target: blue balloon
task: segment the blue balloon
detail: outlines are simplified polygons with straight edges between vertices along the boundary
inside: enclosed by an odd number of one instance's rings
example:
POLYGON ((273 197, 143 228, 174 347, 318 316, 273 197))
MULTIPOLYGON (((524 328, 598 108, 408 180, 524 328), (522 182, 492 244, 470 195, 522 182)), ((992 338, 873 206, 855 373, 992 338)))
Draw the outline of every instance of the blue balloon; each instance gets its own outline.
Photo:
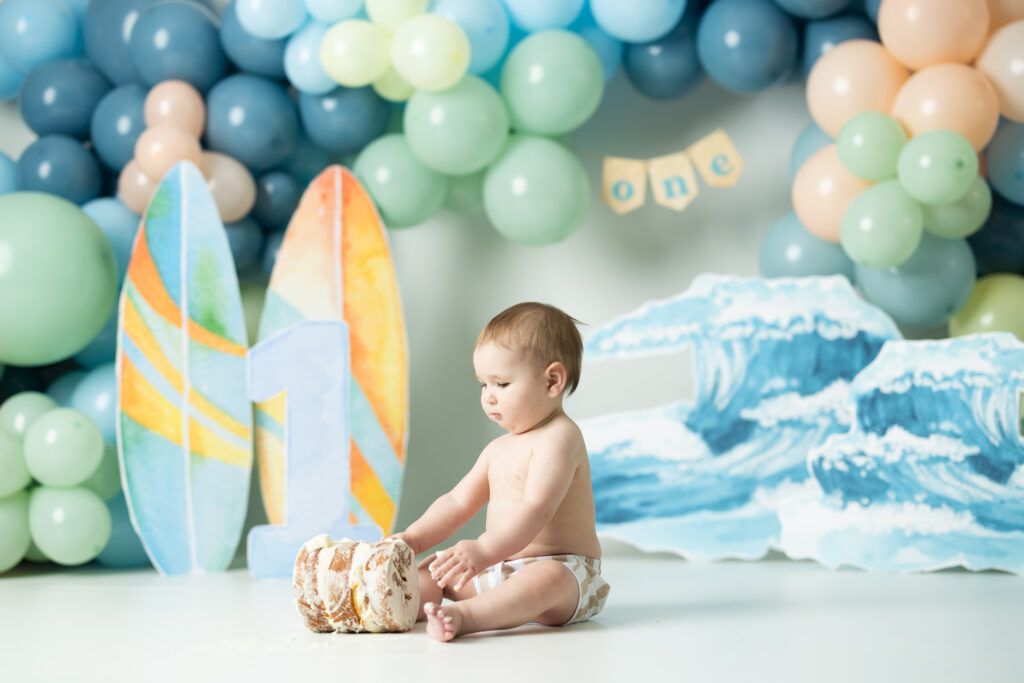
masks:
POLYGON ((257 195, 252 211, 253 218, 268 231, 275 231, 286 227, 298 205, 302 194, 302 188, 292 176, 282 171, 271 171, 256 179, 257 195))
POLYGON ((789 14, 806 19, 820 19, 834 15, 850 4, 850 0, 774 0, 778 5, 789 14))
POLYGON ((1019 205, 1024 205, 1024 124, 1002 118, 992 139, 984 150, 987 164, 987 177, 993 189, 1004 198, 1019 205))
POLYGON ((842 42, 855 39, 863 39, 879 41, 878 33, 874 24, 861 14, 843 14, 835 17, 808 22, 804 27, 803 54, 803 71, 805 78, 817 60, 825 53, 842 42))
POLYGON ((4 153, 0 151, 0 196, 17 190, 17 163, 4 153))
POLYGON ((499 0, 439 0, 430 12, 449 19, 461 28, 470 42, 470 62, 468 68, 470 74, 478 75, 486 72, 498 65, 505 54, 509 38, 510 23, 505 8, 499 0))
POLYGON ((265 239, 261 261, 262 271, 268 279, 271 275, 285 232, 283 230, 278 232, 270 233, 265 239))
POLYGON ((119 172, 134 156, 134 147, 137 140, 146 127, 144 116, 144 106, 147 90, 135 84, 116 87, 100 100, 93 113, 90 128, 90 135, 96 154, 107 167, 119 172))
POLYGON ((284 56, 284 69, 290 83, 302 93, 321 95, 333 90, 338 85, 327 74, 321 65, 320 54, 320 42, 330 26, 319 22, 309 22, 287 40, 284 56))
POLYGON ((103 177, 100 165, 93 154, 78 141, 66 136, 48 135, 37 139, 24 151, 18 161, 18 186, 20 191, 38 191, 57 195, 81 205, 99 195, 103 177))
POLYGON ((301 130, 292 153, 280 163, 278 169, 293 176, 302 188, 309 185, 318 174, 331 163, 330 155, 327 151, 316 144, 301 130))
POLYGON ((97 225, 106 236, 113 249, 117 266, 120 285, 123 281, 131 255, 131 251, 141 218, 130 210, 121 200, 113 197, 103 197, 91 201, 83 205, 82 209, 97 225))
POLYGON ((75 56, 78 46, 78 22, 71 8, 61 0, 6 0, 0 4, 0 55, 12 67, 24 73, 45 62, 75 56))
POLYGON ((994 192, 991 213, 982 228, 967 238, 975 257, 979 276, 995 273, 1007 273, 1024 274, 1024 207, 1008 201, 994 192))
POLYGON ((112 87, 94 67, 83 60, 72 59, 46 62, 36 67, 26 76, 19 92, 19 106, 23 120, 37 135, 60 134, 82 139, 89 138, 91 117, 99 102, 112 87))
POLYGON ((51 383, 46 389, 46 394, 48 395, 62 407, 68 407, 70 404, 70 398, 79 381, 87 375, 87 370, 75 369, 65 373, 51 383))
POLYGON ((221 45, 216 16, 207 8, 191 2, 165 0, 144 10, 131 32, 130 51, 136 71, 143 82, 151 86, 165 80, 173 79, 186 81, 204 93, 220 79, 227 67, 227 61, 221 45))
POLYGON ((311 140, 333 154, 354 154, 385 132, 389 121, 391 108, 389 104, 369 87, 351 88, 338 87, 326 95, 320 96, 302 94, 299 99, 299 108, 303 124, 311 140))
POLYGON ((590 0, 591 10, 599 26, 610 35, 623 41, 641 43, 653 41, 665 35, 677 24, 687 5, 687 0, 590 0))
POLYGON ((568 28, 578 34, 588 43, 598 56, 602 66, 606 83, 612 79, 622 63, 623 57, 623 43, 603 30, 597 23, 588 5, 586 5, 576 21, 568 28))
POLYGON ((665 36, 648 43, 628 44, 623 52, 623 63, 628 79, 642 94, 655 99, 672 99, 686 94, 699 84, 704 74, 698 57, 696 36, 699 13, 688 10, 673 30, 665 36))
POLYGON ((584 0, 503 0, 513 22, 527 32, 566 28, 579 16, 584 4, 584 0))
POLYGON ((142 11, 157 0, 91 0, 87 7, 83 24, 84 43, 86 55, 113 84, 120 85, 133 83, 139 80, 131 55, 129 44, 132 33, 142 11))
POLYGON ((305 0, 306 11, 317 21, 324 23, 332 24, 342 20, 355 17, 360 14, 363 9, 363 0, 305 0))
POLYGON ((5 101, 14 98, 18 93, 21 84, 25 78, 25 74, 11 66, 1 55, 0 57, 0 101, 5 101))
POLYGON ((261 0, 237 0, 234 9, 240 24, 251 34, 264 39, 279 39, 291 34, 300 28, 308 18, 303 0, 276 0, 272 3, 261 0))
POLYGON ((88 344, 72 356, 76 362, 86 368, 94 368, 102 364, 114 362, 116 354, 118 312, 116 305, 104 325, 88 344))
POLYGON ((907 261, 896 267, 879 269, 856 265, 856 281, 866 298, 884 310, 900 325, 914 329, 925 329, 944 324, 967 302, 975 282, 975 261, 965 239, 942 239, 925 232, 917 250, 907 261))
POLYGON ((784 79, 795 63, 797 48, 797 34, 792 20, 770 0, 717 0, 705 12, 700 21, 697 34, 698 53, 702 66, 712 80, 728 91, 739 94, 749 94, 761 91, 784 79))
POLYGON ((228 59, 240 69, 247 72, 276 79, 286 78, 283 62, 286 45, 286 39, 268 40, 257 37, 246 31, 239 22, 235 8, 235 0, 231 1, 224 9, 220 19, 220 40, 228 59))
POLYGON ((802 131, 795 142, 791 151, 790 162, 791 177, 795 177, 797 173, 807 159, 820 149, 832 143, 833 139, 815 123, 811 122, 802 131))
POLYGON ((115 427, 117 411, 117 397, 118 385, 113 358, 110 362, 94 367, 79 382, 70 397, 70 407, 82 413, 91 419, 99 429, 105 441, 112 443, 116 441, 115 427))
POLYGON ((237 222, 226 224, 225 228, 235 264, 237 270, 241 271, 255 264, 259 259, 263 242, 263 231, 259 224, 252 218, 246 217, 237 222))
POLYGON ((144 547, 132 525, 124 493, 120 491, 106 503, 111 519, 111 532, 109 540, 104 548, 95 559, 100 564, 108 567, 121 569, 146 567, 151 564, 144 547))
POLYGON ((791 212, 775 223, 761 244, 759 255, 759 265, 762 276, 771 278, 778 277, 797 277, 819 275, 843 275, 852 282, 854 275, 854 264, 840 245, 824 241, 807 231, 795 214, 791 212))
POLYGON ((80 25, 84 18, 87 8, 91 1, 92 0, 64 0, 66 3, 72 10, 80 25))
POLYGON ((223 79, 212 88, 207 98, 207 123, 206 138, 210 148, 233 157, 254 171, 269 169, 286 159, 295 147, 299 132, 299 123, 295 105, 282 86, 264 78, 245 74, 236 74, 223 79))

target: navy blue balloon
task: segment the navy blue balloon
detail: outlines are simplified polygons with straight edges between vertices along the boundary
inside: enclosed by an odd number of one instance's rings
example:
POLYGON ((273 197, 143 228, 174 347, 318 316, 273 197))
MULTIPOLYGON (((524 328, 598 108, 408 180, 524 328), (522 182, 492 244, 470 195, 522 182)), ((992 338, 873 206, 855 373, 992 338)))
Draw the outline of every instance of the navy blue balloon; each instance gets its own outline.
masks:
POLYGON ((237 271, 241 271, 257 263, 259 259, 264 240, 263 231, 260 225, 250 217, 245 217, 239 221, 225 225, 225 229, 237 271))
POLYGON ((652 42, 639 44, 626 44, 623 54, 623 63, 628 79, 642 94, 655 99, 670 99, 682 96, 690 91, 702 80, 704 73, 698 57, 696 35, 700 12, 688 7, 680 21, 670 33, 652 42))
POLYGON ((220 19, 220 36, 221 44, 229 60, 241 70, 259 75, 282 80, 286 77, 284 66, 284 54, 288 38, 273 40, 262 39, 245 31, 238 19, 235 9, 236 1, 232 0, 224 9, 220 19))
POLYGON ((717 0, 705 11, 698 26, 697 45, 701 64, 710 78, 723 88, 736 94, 749 94, 761 91, 786 78, 795 63, 797 51, 797 33, 792 19, 770 0, 717 0))
POLYGON ((82 139, 89 138, 91 117, 98 103, 111 88, 110 83, 90 64, 79 58, 46 62, 32 69, 21 84, 19 95, 20 112, 25 122, 37 135, 60 134, 82 139))
POLYGON ((201 92, 209 90, 226 72, 227 62, 220 40, 216 17, 210 9, 195 3, 183 1, 164 1, 146 9, 140 16, 132 31, 130 50, 137 74, 144 83, 151 86, 168 79, 182 80, 191 84, 201 92))
POLYGON ((848 40, 863 39, 879 41, 878 33, 874 24, 864 16, 859 14, 844 14, 834 17, 808 22, 804 25, 802 56, 804 77, 808 75, 815 62, 824 54, 840 43, 848 40))
POLYGON ((18 185, 20 190, 45 192, 63 197, 76 204, 82 204, 98 196, 103 179, 101 167, 95 156, 78 141, 67 136, 50 135, 41 137, 28 146, 18 160, 18 185))
POLYGON ((995 273, 1007 273, 1024 274, 1024 207, 1009 201, 993 192, 993 202, 989 216, 982 228, 967 238, 969 245, 973 251, 979 276, 995 273))
POLYGON ((300 94, 299 107, 303 124, 308 135, 317 144, 335 154, 354 154, 386 131, 390 116, 390 105, 369 87, 359 88, 349 88, 339 87, 324 95, 300 94))
POLYGON ((139 85, 132 84, 114 88, 102 98, 93 112, 90 129, 92 143, 96 154, 107 167, 119 171, 133 158, 135 143, 146 127, 144 116, 144 106, 147 90, 139 85))
POLYGON ((261 265, 264 275, 268 278, 270 277, 285 233, 284 231, 267 234, 263 248, 263 253, 261 259, 261 265))
POLYGON ((290 155, 279 165, 279 169, 296 178, 301 187, 308 186, 317 175, 331 163, 330 154, 311 140, 301 130, 294 149, 290 155))
POLYGON ((863 8, 865 13, 872 21, 877 23, 880 5, 882 0, 863 0, 863 8))
POLYGON ((143 9, 157 0, 91 0, 86 9, 83 24, 83 32, 85 51, 87 56, 111 82, 117 85, 129 84, 139 80, 130 52, 129 43, 133 29, 143 9))
POLYGON ((774 0, 778 5, 789 14, 806 19, 820 19, 834 15, 850 4, 850 0, 774 0))
POLYGON ((252 211, 252 215, 266 230, 271 231, 285 228, 296 208, 301 198, 302 188, 292 176, 282 171, 271 171, 257 178, 257 196, 252 211))
POLYGON ((207 98, 207 123, 206 138, 209 148, 232 156, 251 169, 259 171, 271 168, 283 161, 294 149, 299 133, 299 123, 295 105, 281 85, 261 77, 237 73, 220 81, 210 91, 207 98))

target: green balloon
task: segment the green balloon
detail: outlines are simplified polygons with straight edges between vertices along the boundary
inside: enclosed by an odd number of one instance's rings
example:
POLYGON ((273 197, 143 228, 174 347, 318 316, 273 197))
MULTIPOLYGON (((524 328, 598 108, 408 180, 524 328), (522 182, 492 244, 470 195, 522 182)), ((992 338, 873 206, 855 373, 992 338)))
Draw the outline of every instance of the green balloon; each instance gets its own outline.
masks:
POLYGON ((855 263, 874 268, 889 268, 905 262, 917 249, 923 233, 923 216, 921 206, 906 193, 897 180, 892 179, 870 187, 855 198, 844 214, 841 225, 840 242, 847 254, 855 263))
POLYGON ((445 208, 459 215, 466 216, 472 216, 482 213, 484 209, 483 194, 483 187, 485 175, 485 170, 480 172, 459 176, 453 176, 449 178, 447 193, 444 202, 445 208))
POLYGON ((951 319, 949 327, 951 336, 959 336, 976 333, 1008 331, 1024 342, 1024 308, 1021 304, 1024 300, 1024 277, 1014 274, 992 274, 979 279, 975 285, 967 302, 951 319))
POLYGON ((600 60, 588 43, 577 34, 563 30, 548 30, 531 34, 516 45, 508 55, 502 68, 500 79, 500 90, 507 104, 513 129, 517 132, 556 135, 575 129, 587 120, 597 108, 602 98, 604 83, 603 71, 600 60))
POLYGON ((57 401, 42 392, 26 391, 14 395, 5 400, 0 407, 0 428, 23 439, 28 427, 40 416, 58 407, 57 401))
POLYGON ((898 175, 900 183, 909 195, 923 204, 944 204, 958 200, 970 189, 978 174, 978 157, 970 142, 960 134, 947 130, 932 130, 917 135, 906 144, 900 154, 898 162, 898 175))
POLYGON ((356 160, 353 171, 371 195, 385 224, 391 228, 407 227, 421 223, 435 213, 443 204, 448 178, 423 164, 413 153, 403 134, 389 134, 376 139, 363 149, 356 160))
POLYGON ((28 366, 49 364, 67 358, 85 347, 103 327, 113 309, 117 294, 118 276, 113 249, 103 232, 80 208, 65 199, 40 192, 16 192, 0 196, 0 349, 0 362, 28 366))
POLYGON ((103 454, 99 465, 91 475, 81 483, 81 486, 97 494, 102 500, 106 501, 112 498, 121 491, 121 482, 117 448, 113 444, 104 443, 103 454))
POLYGON ((408 100, 404 115, 404 130, 408 144, 419 160, 432 169, 448 175, 462 175, 481 170, 499 154, 507 139, 509 126, 508 117, 502 99, 490 84, 474 76, 466 76, 454 86, 441 92, 418 91, 408 100))
POLYGON ((23 490, 0 499, 0 572, 4 572, 16 566, 25 556, 31 541, 29 531, 29 493, 23 490))
POLYGON ((24 460, 21 439, 5 431, 0 429, 0 498, 4 498, 23 489, 32 481, 24 460))
POLYGON ((883 180, 897 176, 897 166, 900 153, 907 141, 907 136, 902 126, 896 119, 877 111, 866 111, 852 117, 841 129, 836 140, 837 150, 841 161, 850 172, 859 177, 871 180, 883 180))
POLYGON ((74 486, 86 480, 99 466, 103 456, 104 446, 102 435, 94 423, 84 414, 71 408, 57 408, 36 419, 25 434, 24 445, 25 460, 29 471, 35 479, 47 486, 60 487, 74 486))
POLYGON ((111 517, 105 504, 95 493, 79 487, 63 488, 40 486, 32 491, 29 503, 29 524, 32 540, 47 557, 60 564, 72 566, 85 563, 94 558, 102 551, 109 539, 111 531, 111 517))
POLYGON ((979 176, 975 180, 965 195, 956 201, 946 204, 922 205, 925 230, 939 237, 949 239, 962 238, 972 234, 981 228, 990 214, 992 203, 992 195, 987 181, 979 176))
POLYGON ((513 136, 500 157, 487 172, 484 185, 484 202, 486 215, 498 232, 511 241, 521 244, 535 246, 559 242, 571 234, 581 225, 589 205, 589 186, 585 172, 573 154, 561 145, 546 138, 530 136, 513 136))

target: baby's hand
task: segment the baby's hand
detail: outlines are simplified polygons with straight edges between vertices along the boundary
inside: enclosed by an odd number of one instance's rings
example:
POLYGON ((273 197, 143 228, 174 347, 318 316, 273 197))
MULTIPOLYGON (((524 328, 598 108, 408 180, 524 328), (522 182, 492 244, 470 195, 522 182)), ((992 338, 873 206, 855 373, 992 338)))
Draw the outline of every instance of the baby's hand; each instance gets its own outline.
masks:
POLYGON ((429 565, 431 576, 441 588, 451 584, 454 589, 458 590, 486 567, 486 560, 476 540, 463 540, 451 548, 438 553, 434 562, 429 565))

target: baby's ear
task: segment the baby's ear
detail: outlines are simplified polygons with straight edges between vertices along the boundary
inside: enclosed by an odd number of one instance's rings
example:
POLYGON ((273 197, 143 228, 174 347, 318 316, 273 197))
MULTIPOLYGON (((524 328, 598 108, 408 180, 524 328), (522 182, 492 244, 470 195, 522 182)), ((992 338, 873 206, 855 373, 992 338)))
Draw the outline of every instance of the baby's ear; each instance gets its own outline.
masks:
POLYGON ((555 361, 548 366, 545 371, 545 376, 547 395, 552 398, 559 396, 565 389, 568 377, 564 364, 559 361, 555 361))

